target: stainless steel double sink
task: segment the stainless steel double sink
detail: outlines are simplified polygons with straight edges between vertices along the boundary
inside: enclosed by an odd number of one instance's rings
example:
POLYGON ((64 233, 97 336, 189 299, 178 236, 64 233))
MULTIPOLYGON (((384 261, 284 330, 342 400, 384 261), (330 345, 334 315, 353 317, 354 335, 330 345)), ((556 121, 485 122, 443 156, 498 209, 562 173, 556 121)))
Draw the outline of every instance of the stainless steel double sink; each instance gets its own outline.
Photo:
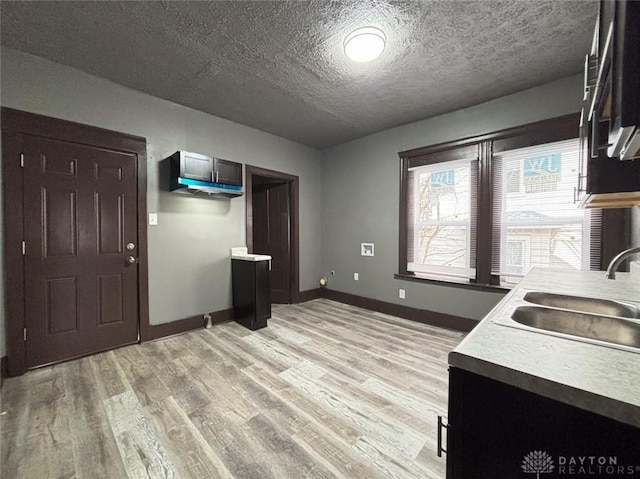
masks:
POLYGON ((564 337, 570 339, 640 352, 640 305, 629 302, 622 302, 542 292, 530 291, 522 297, 523 303, 514 309, 510 317, 515 322, 543 333, 564 337))

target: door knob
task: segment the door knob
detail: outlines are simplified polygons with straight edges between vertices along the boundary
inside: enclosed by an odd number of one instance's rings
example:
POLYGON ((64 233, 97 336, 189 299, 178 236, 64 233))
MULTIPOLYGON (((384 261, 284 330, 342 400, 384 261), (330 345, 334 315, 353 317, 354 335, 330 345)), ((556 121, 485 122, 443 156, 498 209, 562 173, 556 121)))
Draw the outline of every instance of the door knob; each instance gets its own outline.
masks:
POLYGON ((133 264, 137 262, 136 258, 133 256, 129 256, 126 258, 126 262, 129 264, 133 264))
POLYGON ((127 243, 126 248, 127 250, 131 251, 135 249, 135 244, 130 242, 131 243, 127 243))

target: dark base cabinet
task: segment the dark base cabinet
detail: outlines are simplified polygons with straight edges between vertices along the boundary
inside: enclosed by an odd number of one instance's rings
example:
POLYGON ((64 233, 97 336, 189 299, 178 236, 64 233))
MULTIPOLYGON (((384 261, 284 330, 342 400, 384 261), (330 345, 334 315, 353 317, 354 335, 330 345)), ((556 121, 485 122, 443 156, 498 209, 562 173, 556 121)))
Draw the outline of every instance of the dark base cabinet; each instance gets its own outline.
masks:
POLYGON ((450 367, 448 431, 447 436, 447 479, 503 479, 526 478, 546 479, 565 478, 621 478, 640 477, 640 429, 466 371, 450 367))
POLYGON ((267 326, 267 321, 271 316, 271 304, 269 294, 269 261, 248 261, 232 259, 233 316, 235 321, 252 330, 256 330, 267 326))

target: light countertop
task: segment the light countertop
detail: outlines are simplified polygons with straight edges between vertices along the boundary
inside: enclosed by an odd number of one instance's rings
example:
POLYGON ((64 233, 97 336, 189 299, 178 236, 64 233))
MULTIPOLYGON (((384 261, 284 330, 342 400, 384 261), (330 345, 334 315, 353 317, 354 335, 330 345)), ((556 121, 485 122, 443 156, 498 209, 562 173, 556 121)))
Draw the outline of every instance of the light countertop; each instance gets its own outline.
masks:
POLYGON ((258 254, 254 254, 248 253, 247 247, 235 247, 230 249, 231 259, 246 261, 271 261, 272 257, 269 255, 258 254))
POLYGON ((519 388, 629 424, 640 427, 640 350, 632 351, 592 344, 508 326, 512 311, 523 302, 522 297, 528 290, 623 301, 640 302, 640 278, 629 273, 618 273, 616 281, 604 279, 604 273, 596 271, 566 271, 535 269, 496 306, 449 356, 450 365, 512 385, 519 388))
POLYGON ((233 255, 232 254, 231 259, 247 261, 269 261, 273 258, 269 255, 253 254, 245 254, 243 255, 233 255))

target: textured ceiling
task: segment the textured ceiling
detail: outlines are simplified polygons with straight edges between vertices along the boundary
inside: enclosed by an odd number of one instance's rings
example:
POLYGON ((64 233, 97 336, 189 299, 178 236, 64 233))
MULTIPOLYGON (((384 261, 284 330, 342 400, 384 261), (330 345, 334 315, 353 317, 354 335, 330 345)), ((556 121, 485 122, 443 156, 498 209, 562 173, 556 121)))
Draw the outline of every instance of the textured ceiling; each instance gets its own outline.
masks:
POLYGON ((137 2, 93 1, 2 2, 0 6, 2 44, 62 63, 130 87, 317 148, 324 148, 381 130, 463 108, 579 72, 588 48, 597 10, 597 1, 387 1, 383 0, 332 2, 316 0, 312 1, 137 2), (385 31, 388 46, 382 56, 368 64, 353 63, 344 57, 342 43, 347 33, 360 26, 375 26, 385 31))

